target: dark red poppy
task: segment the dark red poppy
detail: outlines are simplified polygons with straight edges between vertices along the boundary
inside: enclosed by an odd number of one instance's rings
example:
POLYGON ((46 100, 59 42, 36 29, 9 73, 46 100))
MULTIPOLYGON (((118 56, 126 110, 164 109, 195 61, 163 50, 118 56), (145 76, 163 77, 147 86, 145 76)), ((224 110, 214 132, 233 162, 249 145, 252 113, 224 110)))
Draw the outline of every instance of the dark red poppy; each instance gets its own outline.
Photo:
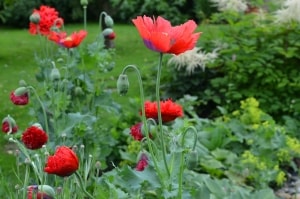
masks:
POLYGON ((138 16, 137 18, 132 20, 132 21, 138 30, 140 35, 142 38, 146 47, 154 51, 164 53, 168 53, 177 55, 194 48, 201 33, 194 33, 195 29, 197 28, 197 24, 192 20, 190 20, 183 24, 178 26, 172 26, 169 21, 159 16, 156 20, 146 16, 138 16))
POLYGON ((23 132, 21 139, 24 144, 27 147, 25 148, 31 149, 33 150, 42 148, 42 146, 46 144, 48 140, 48 137, 45 131, 43 131, 40 127, 36 126, 33 125, 25 130, 25 132, 23 132))
MULTIPOLYGON (((162 119, 162 122, 169 122, 174 120, 178 117, 182 117, 183 115, 183 111, 182 107, 178 104, 174 103, 172 100, 168 99, 168 100, 160 102, 160 106, 162 119)), ((157 102, 153 102, 147 101, 144 103, 145 109, 145 114, 147 118, 151 118, 157 121, 158 117, 157 102)))
POLYGON ((68 147, 64 146, 61 146, 56 149, 54 156, 49 156, 46 165, 44 169, 44 171, 50 174, 54 174, 62 177, 69 176, 75 172, 79 167, 79 161, 77 156, 74 152, 73 150, 68 147))
POLYGON ((113 31, 112 33, 111 33, 107 36, 105 37, 108 38, 110 40, 111 40, 115 39, 116 35, 113 31))
POLYGON ((73 48, 79 46, 80 44, 86 36, 87 34, 88 33, 84 30, 80 30, 79 32, 75 32, 73 33, 69 36, 64 32, 51 32, 48 38, 49 40, 53 41, 62 46, 66 48, 73 48))
POLYGON ((18 105, 27 105, 29 101, 29 96, 27 92, 21 95, 17 95, 16 96, 15 91, 12 91, 10 95, 10 100, 11 100, 13 104, 18 105))
POLYGON ((148 159, 147 155, 143 153, 140 158, 135 168, 135 170, 139 171, 143 171, 148 165, 148 159))
MULTIPOLYGON (((130 128, 130 133, 134 139, 134 140, 141 141, 145 136, 146 138, 146 134, 144 137, 142 130, 142 127, 143 123, 138 123, 134 125, 130 128)), ((152 136, 153 135, 149 134, 149 137, 152 138, 152 136)))
POLYGON ((31 34, 35 34, 48 35, 50 32, 52 27, 55 26, 56 28, 60 28, 61 27, 63 23, 63 19, 61 18, 59 18, 59 14, 55 9, 48 6, 43 5, 38 9, 40 10, 34 9, 33 14, 37 14, 40 16, 39 21, 38 23, 30 22, 29 27, 29 31, 31 34))
POLYGON ((8 133, 8 132, 12 133, 16 133, 18 130, 18 126, 14 125, 10 127, 9 122, 8 121, 4 121, 3 123, 2 121, 2 132, 4 133, 8 133), (11 127, 11 131, 10 129, 11 127))

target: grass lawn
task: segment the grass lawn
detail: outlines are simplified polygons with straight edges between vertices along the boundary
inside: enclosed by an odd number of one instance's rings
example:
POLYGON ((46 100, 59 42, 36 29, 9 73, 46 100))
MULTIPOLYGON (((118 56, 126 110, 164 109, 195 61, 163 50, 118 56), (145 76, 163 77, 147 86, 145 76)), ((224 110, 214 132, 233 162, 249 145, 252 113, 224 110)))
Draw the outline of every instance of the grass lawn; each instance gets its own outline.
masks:
MULTIPOLYGON (((34 86, 35 82, 35 75, 38 69, 33 58, 34 52, 39 51, 39 40, 37 36, 33 36, 29 34, 27 29, 20 30, 1 28, 0 33, 0 41, 1 45, 0 54, 0 66, 1 70, 0 77, 1 98, 0 105, 1 109, 0 114, 0 118, 4 118, 9 114, 16 120, 18 125, 21 130, 27 128, 32 119, 28 114, 30 106, 19 107, 12 104, 9 99, 9 95, 11 91, 18 87, 18 82, 22 79, 34 86)), ((147 76, 147 72, 154 67, 158 60, 158 54, 147 49, 144 45, 136 29, 133 25, 115 25, 114 28, 117 36, 115 40, 116 54, 115 60, 116 64, 115 69, 105 75, 105 78, 110 86, 114 88, 118 76, 126 65, 133 64, 139 67, 142 72, 142 76, 147 76)), ((4 136, 0 136, 0 143, 2 147, 0 149, 0 161, 1 169, 5 171, 8 168, 11 172, 11 167, 14 163, 14 156, 6 154, 6 144, 8 141, 4 139, 4 136)), ((99 32, 98 24, 87 24, 88 35, 84 42, 90 42, 94 40, 99 32)), ((201 40, 216 34, 216 27, 210 26, 200 26, 198 29, 204 33, 199 41, 201 46, 201 40)), ((138 97, 138 89, 135 78, 135 74, 129 74, 129 80, 131 85, 128 96, 133 97, 138 97)), ((83 25, 73 25, 65 26, 65 30, 69 33, 83 28, 83 25)), ((115 92, 113 96, 115 100, 126 105, 126 97, 120 98, 115 92)))

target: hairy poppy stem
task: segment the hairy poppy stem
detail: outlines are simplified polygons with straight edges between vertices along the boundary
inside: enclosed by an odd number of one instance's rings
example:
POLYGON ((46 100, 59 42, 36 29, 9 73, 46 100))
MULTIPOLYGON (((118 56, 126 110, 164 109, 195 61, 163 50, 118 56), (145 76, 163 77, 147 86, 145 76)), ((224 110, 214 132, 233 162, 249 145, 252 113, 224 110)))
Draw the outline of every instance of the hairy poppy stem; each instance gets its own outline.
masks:
POLYGON ((40 103, 44 118, 44 122, 46 130, 46 133, 49 134, 50 132, 49 133, 48 121, 46 112, 45 107, 36 91, 34 88, 35 87, 29 86, 29 89, 30 87, 33 91, 39 103, 40 103))
POLYGON ((163 136, 162 119, 160 104, 160 81, 162 66, 163 53, 160 53, 159 60, 157 75, 156 86, 156 99, 157 103, 158 121, 159 131, 161 139, 160 138, 161 144, 163 155, 163 159, 166 171, 167 171, 168 177, 170 177, 170 171, 167 163, 166 156, 166 148, 164 142, 163 136))
POLYGON ((148 123, 146 118, 144 102, 145 102, 144 95, 143 85, 141 75, 138 69, 135 65, 128 65, 123 69, 122 74, 125 74, 128 69, 130 68, 134 69, 137 74, 138 78, 139 85, 140 91, 141 104, 142 114, 142 121, 144 128, 146 132, 146 137, 147 137, 146 141, 149 148, 150 153, 152 157, 153 162, 156 170, 161 180, 162 179, 163 181, 162 176, 157 163, 157 159, 154 153, 150 137, 149 132, 148 123))
POLYGON ((190 126, 183 132, 181 146, 183 151, 181 152, 180 163, 180 171, 178 181, 178 186, 179 184, 178 191, 178 199, 182 199, 182 183, 183 179, 184 165, 184 160, 185 148, 184 150, 185 137, 188 131, 189 133, 191 130, 194 135, 194 140, 192 148, 193 152, 195 150, 198 138, 197 137, 197 131, 195 127, 191 126, 190 126))
POLYGON ((86 196, 90 199, 95 199, 90 193, 86 191, 85 186, 84 188, 83 180, 79 173, 78 173, 76 170, 75 175, 78 180, 80 187, 86 196))

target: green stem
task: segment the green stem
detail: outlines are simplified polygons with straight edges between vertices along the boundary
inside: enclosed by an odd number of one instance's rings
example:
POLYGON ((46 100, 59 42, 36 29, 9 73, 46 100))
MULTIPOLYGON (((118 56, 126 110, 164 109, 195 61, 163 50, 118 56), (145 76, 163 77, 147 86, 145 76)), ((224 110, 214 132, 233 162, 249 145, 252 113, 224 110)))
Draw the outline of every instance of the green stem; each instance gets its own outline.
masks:
POLYGON ((144 102, 145 102, 144 95, 143 85, 141 76, 140 72, 136 66, 134 65, 128 65, 123 69, 122 74, 125 74, 128 69, 133 68, 136 73, 138 77, 138 81, 140 90, 141 106, 142 112, 142 121, 144 128, 144 129, 146 132, 146 137, 147 137, 146 141, 149 148, 150 154, 151 154, 154 165, 159 177, 163 181, 161 173, 158 166, 156 157, 153 150, 149 133, 148 122, 146 118, 144 102))
POLYGON ((102 11, 99 16, 99 27, 102 31, 102 17, 103 15, 107 15, 107 13, 103 11, 102 11))
POLYGON ((162 119, 160 104, 160 80, 162 67, 162 63, 163 53, 160 53, 159 60, 157 75, 156 86, 156 99, 158 115, 158 121, 159 131, 161 139, 160 138, 161 143, 163 159, 165 168, 169 177, 170 177, 170 171, 167 163, 166 156, 166 149, 163 137, 162 119))
POLYGON ((78 180, 80 187, 85 195, 89 198, 91 199, 95 199, 91 194, 87 192, 84 186, 83 181, 79 173, 78 173, 76 170, 75 175, 78 180))
POLYGON ((86 30, 87 26, 87 16, 86 18, 87 12, 87 6, 83 6, 83 10, 84 14, 83 13, 84 17, 83 15, 84 19, 84 30, 86 30))
POLYGON ((47 116, 46 112, 45 107, 36 91, 32 86, 27 87, 30 88, 33 90, 33 91, 37 99, 41 106, 44 118, 45 125, 46 131, 49 135, 49 132, 50 134, 49 129, 48 123, 47 116))
POLYGON ((180 170, 178 182, 179 186, 178 191, 178 199, 182 199, 182 187, 184 167, 184 147, 185 137, 188 131, 189 132, 191 129, 194 135, 194 140, 192 148, 193 152, 195 150, 197 142, 197 131, 195 127, 191 126, 190 126, 183 132, 181 146, 183 150, 181 153, 180 162, 180 170))

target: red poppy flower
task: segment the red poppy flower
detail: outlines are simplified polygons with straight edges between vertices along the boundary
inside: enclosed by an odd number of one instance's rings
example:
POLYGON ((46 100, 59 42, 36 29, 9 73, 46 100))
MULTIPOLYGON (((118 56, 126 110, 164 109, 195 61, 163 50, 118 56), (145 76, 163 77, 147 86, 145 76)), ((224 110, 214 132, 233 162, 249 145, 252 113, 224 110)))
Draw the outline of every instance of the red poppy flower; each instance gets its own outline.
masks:
POLYGON ((24 105, 28 104, 29 100, 29 96, 27 92, 21 95, 17 95, 16 96, 15 91, 12 91, 10 95, 10 100, 11 100, 13 104, 18 105, 24 105))
MULTIPOLYGON (((145 136, 143 135, 142 131, 142 127, 143 123, 138 123, 136 124, 130 128, 130 133, 134 139, 135 140, 141 141, 145 136)), ((150 138, 152 137, 151 133, 150 136, 149 134, 150 138)))
POLYGON ((27 199, 54 199, 55 192, 52 187, 51 187, 47 185, 38 185, 40 186, 35 185, 31 185, 27 187, 27 199))
POLYGON ((29 27, 29 32, 32 34, 37 34, 48 35, 50 32, 52 26, 57 26, 55 27, 59 28, 61 27, 63 23, 63 19, 58 17, 59 14, 55 9, 48 6, 42 5, 39 10, 34 9, 33 14, 39 14, 40 17, 39 22, 39 23, 30 22, 29 27))
MULTIPOLYGON (((180 105, 173 102, 169 99, 170 100, 162 101, 160 102, 161 114, 163 123, 164 122, 169 122, 174 120, 178 117, 182 117, 183 115, 183 111, 181 106, 180 105)), ((146 101, 144 105, 145 107, 145 114, 147 118, 151 118, 156 120, 158 119, 157 102, 154 102, 146 101)))
POLYGON ((86 37, 87 33, 85 30, 80 30, 77 34, 77 32, 72 33, 69 37, 65 32, 51 32, 48 38, 49 40, 53 41, 62 46, 66 48, 73 48, 78 46, 83 40, 86 37))
POLYGON ((147 48, 151 49, 151 50, 163 53, 169 53, 177 55, 194 48, 201 33, 193 33, 198 25, 192 20, 190 20, 183 24, 178 26, 171 26, 171 23, 165 19, 159 16, 156 20, 146 16, 138 16, 137 18, 132 20, 132 21, 137 28, 147 48))
POLYGON ((34 150, 34 149, 38 149, 42 148, 43 145, 47 143, 48 139, 48 137, 45 131, 43 131, 40 127, 32 125, 34 126, 30 126, 32 127, 27 128, 25 132, 23 132, 22 137, 21 139, 24 144, 26 147, 26 148, 34 150))
POLYGON ((143 171, 148 165, 148 159, 147 155, 143 153, 141 156, 141 157, 137 164, 135 168, 135 170, 139 171, 143 171))
POLYGON ((111 40, 115 39, 116 35, 113 31, 112 33, 111 33, 107 36, 105 37, 110 40, 111 40))
POLYGON ((10 126, 8 121, 4 121, 3 123, 2 121, 2 132, 6 133, 10 132, 11 133, 16 133, 18 130, 18 126, 14 125, 11 127, 11 132, 10 130, 10 126))
POLYGON ((79 167, 79 162, 78 158, 74 152, 73 151, 73 150, 65 146, 62 146, 57 148, 54 155, 53 156, 49 156, 46 165, 44 169, 44 171, 50 174, 55 174, 62 177, 69 176, 75 172, 79 167))

